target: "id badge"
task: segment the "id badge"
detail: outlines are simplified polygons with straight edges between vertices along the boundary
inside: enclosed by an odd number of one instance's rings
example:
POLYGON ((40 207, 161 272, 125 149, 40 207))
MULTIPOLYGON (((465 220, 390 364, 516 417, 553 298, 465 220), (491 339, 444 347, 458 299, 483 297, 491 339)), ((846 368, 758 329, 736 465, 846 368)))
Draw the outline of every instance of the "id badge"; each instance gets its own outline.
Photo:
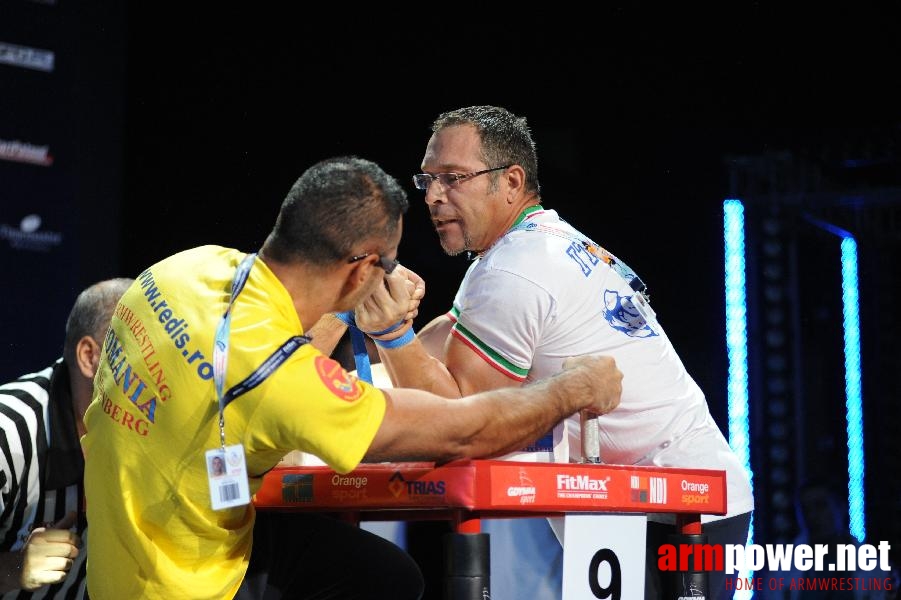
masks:
POLYGON ((237 445, 226 446, 224 451, 220 448, 207 450, 205 454, 212 507, 215 510, 219 510, 249 504, 250 500, 249 488, 243 446, 237 445))
POLYGON ((651 307, 644 295, 640 292, 635 292, 631 297, 632 304, 648 325, 655 323, 656 312, 651 307))

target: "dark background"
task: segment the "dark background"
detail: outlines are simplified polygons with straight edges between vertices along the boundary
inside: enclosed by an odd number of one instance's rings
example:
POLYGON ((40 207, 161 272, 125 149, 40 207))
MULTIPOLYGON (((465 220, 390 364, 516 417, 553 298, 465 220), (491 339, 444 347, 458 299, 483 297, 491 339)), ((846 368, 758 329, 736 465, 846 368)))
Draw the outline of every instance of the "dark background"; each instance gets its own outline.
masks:
MULTIPOLYGON (((59 353, 66 310, 80 288, 102 277, 135 274, 170 253, 209 242, 255 251, 269 231, 286 191, 305 168, 328 155, 356 154, 376 161, 405 184, 412 199, 399 258, 428 281, 418 325, 446 309, 468 263, 442 254, 410 175, 418 170, 432 119, 441 111, 471 104, 498 104, 527 117, 536 140, 544 202, 630 265, 649 285, 653 306, 686 365, 706 393, 717 423, 726 430, 726 362, 723 286, 723 199, 737 195, 749 203, 749 268, 763 270, 762 222, 775 217, 787 255, 794 398, 780 439, 768 411, 765 335, 766 316, 758 287, 749 287, 753 434, 761 449, 789 439, 792 482, 808 476, 834 477, 839 490, 847 481, 836 241, 803 218, 809 213, 852 231, 860 244, 862 296, 870 538, 897 541, 901 494, 895 481, 899 457, 893 438, 898 415, 896 293, 901 120, 897 79, 898 21, 878 9, 787 9, 775 3, 730 3, 728 9, 676 10, 641 4, 585 8, 349 6, 286 9, 263 3, 228 8, 218 4, 82 3, 0 0, 0 41, 57 50, 57 72, 49 76, 0 64, 0 139, 52 143, 56 158, 51 168, 0 162, 0 223, 15 224, 39 207, 47 228, 67 233, 61 248, 24 255, 3 246, 5 361, 0 367, 4 380, 46 363, 59 353)), ((766 475, 772 456, 757 450, 759 528, 772 542, 790 538, 796 527, 766 521, 763 514, 793 515, 766 475)))
POLYGON ((422 311, 428 318, 447 308, 466 261, 443 257, 409 176, 418 170, 431 120, 442 110, 478 103, 500 104, 529 118, 539 150, 539 170, 546 206, 555 208, 637 271, 647 282, 663 322, 696 377, 720 405, 722 382, 722 201, 729 193, 725 156, 788 148, 848 127, 897 126, 887 62, 895 32, 877 15, 838 27, 811 26, 812 14, 794 22, 754 4, 705 25, 684 14, 684 25, 652 12, 608 7, 597 17, 504 20, 502 10, 479 16, 435 11, 393 19, 377 27, 366 14, 281 15, 260 10, 226 9, 174 15, 141 5, 129 8, 123 269, 132 273, 176 250, 210 241, 255 250, 267 234, 284 194, 303 169, 322 157, 347 153, 374 159, 408 186, 412 202, 399 258, 426 278, 429 290, 422 311), (684 277, 712 284, 686 288, 684 277))

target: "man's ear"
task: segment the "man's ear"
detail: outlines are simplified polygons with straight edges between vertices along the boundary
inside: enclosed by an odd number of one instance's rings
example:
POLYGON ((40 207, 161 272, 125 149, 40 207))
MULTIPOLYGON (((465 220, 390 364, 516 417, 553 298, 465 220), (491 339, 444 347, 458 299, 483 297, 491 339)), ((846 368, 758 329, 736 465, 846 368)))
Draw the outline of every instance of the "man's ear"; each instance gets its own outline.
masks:
POLYGON ((350 264, 350 269, 347 271, 345 279, 341 289, 341 297, 345 298, 359 295, 359 290, 367 285, 368 280, 367 276, 373 265, 367 263, 373 263, 373 257, 367 257, 356 262, 350 264))
POLYGON ((511 198, 516 195, 522 192, 525 187, 525 172, 520 165, 512 165, 504 174, 503 176, 506 180, 511 198))
POLYGON ((84 336, 76 342, 75 353, 75 366, 84 377, 89 379, 93 379, 99 365, 101 353, 101 346, 90 336, 84 336))

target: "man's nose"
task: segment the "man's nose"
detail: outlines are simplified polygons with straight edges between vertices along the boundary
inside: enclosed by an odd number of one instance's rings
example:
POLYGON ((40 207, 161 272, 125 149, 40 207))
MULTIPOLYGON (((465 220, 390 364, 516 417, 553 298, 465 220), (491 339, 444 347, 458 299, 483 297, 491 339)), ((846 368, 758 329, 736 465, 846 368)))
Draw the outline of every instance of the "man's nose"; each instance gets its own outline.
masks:
POLYGON ((446 191, 440 181, 436 180, 432 180, 425 191, 424 198, 427 205, 431 205, 446 201, 446 191))

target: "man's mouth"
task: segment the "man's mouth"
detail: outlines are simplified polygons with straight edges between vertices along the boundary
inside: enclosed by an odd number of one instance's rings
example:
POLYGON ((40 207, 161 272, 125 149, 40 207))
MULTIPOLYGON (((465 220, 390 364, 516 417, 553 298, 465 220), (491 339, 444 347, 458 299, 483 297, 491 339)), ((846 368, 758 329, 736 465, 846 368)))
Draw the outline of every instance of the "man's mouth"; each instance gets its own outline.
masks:
POLYGON ((459 220, 455 218, 445 217, 433 217, 432 221, 435 228, 440 229, 459 220))

